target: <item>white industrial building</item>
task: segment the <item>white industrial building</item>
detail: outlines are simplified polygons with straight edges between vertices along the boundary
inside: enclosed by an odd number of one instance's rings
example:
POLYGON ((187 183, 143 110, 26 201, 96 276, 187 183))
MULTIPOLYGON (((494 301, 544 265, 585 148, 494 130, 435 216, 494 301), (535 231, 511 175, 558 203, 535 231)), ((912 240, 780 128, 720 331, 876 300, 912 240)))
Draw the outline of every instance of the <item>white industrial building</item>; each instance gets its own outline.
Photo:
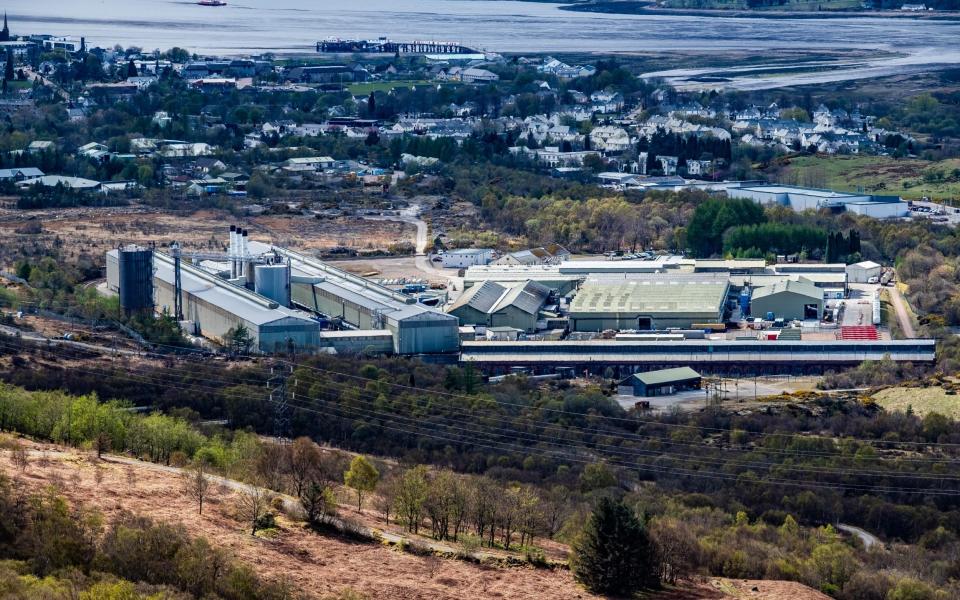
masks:
MULTIPOLYGON (((234 284, 201 268, 190 265, 183 261, 181 265, 181 278, 183 317, 191 333, 224 343, 227 332, 241 325, 248 330, 254 341, 254 347, 262 352, 287 351, 291 346, 298 351, 311 351, 318 346, 320 326, 308 313, 282 306, 269 298, 234 284)), ((174 314, 174 258, 155 250, 153 254, 153 289, 155 310, 160 313, 174 314)), ((107 253, 107 287, 118 292, 120 288, 119 263, 119 250, 112 250, 107 253)))
MULTIPOLYGON (((360 349, 401 354, 436 354, 456 352, 459 348, 458 321, 456 317, 419 303, 415 297, 405 295, 297 252, 259 242, 247 241, 246 235, 232 229, 228 255, 184 252, 180 267, 182 296, 183 326, 192 333, 222 342, 230 329, 243 325, 251 332, 257 349, 263 352, 285 351, 292 348, 300 352, 330 351, 355 352, 360 349), (321 332, 322 322, 356 333, 356 335, 321 332)), ((154 250, 152 260, 152 289, 153 299, 142 302, 159 312, 174 314, 174 258, 154 250)), ((120 292, 122 278, 119 250, 107 252, 107 279, 109 288, 120 292)))
POLYGON ((871 278, 875 278, 879 279, 882 274, 882 266, 872 261, 864 261, 857 263, 846 266, 846 271, 849 283, 867 283, 871 278))
POLYGON ((909 204, 897 196, 878 196, 793 186, 773 185, 758 185, 749 187, 728 188, 727 193, 730 198, 749 199, 761 204, 776 204, 790 207, 796 211, 828 209, 837 210, 847 210, 856 214, 878 218, 890 218, 903 217, 909 215, 909 204))
POLYGON ((441 256, 441 263, 444 268, 462 268, 489 264, 493 259, 493 249, 482 249, 472 248, 470 249, 457 249, 444 252, 441 256))

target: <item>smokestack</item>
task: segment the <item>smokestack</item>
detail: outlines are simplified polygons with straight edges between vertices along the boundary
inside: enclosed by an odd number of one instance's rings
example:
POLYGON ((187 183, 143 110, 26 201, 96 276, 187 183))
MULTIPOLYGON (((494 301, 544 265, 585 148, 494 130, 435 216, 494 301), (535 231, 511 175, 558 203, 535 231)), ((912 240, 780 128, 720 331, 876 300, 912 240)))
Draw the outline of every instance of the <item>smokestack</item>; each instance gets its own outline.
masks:
POLYGON ((230 268, 231 278, 236 278, 237 275, 236 270, 236 262, 234 259, 236 252, 236 225, 230 225, 229 239, 228 260, 230 268))
MULTIPOLYGON (((255 284, 255 271, 252 262, 244 261, 244 275, 249 286, 255 284)), ((249 257, 250 253, 248 245, 248 232, 244 229, 242 232, 242 251, 244 257, 249 257)))
POLYGON ((234 267, 236 272, 235 277, 241 277, 243 264, 239 259, 242 254, 242 241, 241 234, 242 230, 240 226, 236 224, 235 229, 234 267))
MULTIPOLYGON (((241 245, 240 255, 244 258, 248 257, 248 249, 247 245, 248 241, 248 234, 247 230, 243 229, 240 235, 241 245)), ((242 267, 242 276, 249 278, 250 272, 252 272, 250 264, 246 261, 242 261, 241 265, 242 267)))

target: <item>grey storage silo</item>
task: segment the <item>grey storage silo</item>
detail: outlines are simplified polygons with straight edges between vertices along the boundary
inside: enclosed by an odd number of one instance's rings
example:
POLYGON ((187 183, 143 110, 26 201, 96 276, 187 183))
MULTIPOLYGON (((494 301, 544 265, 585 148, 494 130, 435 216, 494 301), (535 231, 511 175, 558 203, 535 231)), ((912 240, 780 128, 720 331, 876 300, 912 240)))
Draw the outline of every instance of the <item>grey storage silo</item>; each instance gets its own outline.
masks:
POLYGON ((153 283, 153 253, 152 249, 135 246, 129 246, 118 249, 119 296, 121 309, 127 314, 139 312, 152 312, 154 306, 153 283))
POLYGON ((256 265, 254 270, 255 280, 255 292, 276 302, 280 305, 286 307, 290 307, 290 267, 286 264, 269 264, 265 265, 256 265))

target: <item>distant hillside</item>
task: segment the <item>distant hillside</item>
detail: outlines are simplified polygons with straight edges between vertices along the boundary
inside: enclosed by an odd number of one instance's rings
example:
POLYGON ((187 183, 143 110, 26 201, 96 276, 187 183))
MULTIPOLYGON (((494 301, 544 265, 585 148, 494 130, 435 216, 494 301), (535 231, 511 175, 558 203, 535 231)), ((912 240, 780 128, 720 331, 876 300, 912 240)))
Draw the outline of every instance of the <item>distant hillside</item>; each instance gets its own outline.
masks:
POLYGON ((908 199, 918 199, 928 197, 934 200, 946 200, 960 197, 960 159, 937 161, 928 161, 917 159, 898 159, 880 156, 818 156, 788 157, 777 161, 766 171, 775 181, 846 191, 858 191, 861 187, 865 192, 882 195, 899 195, 908 199))
MULTIPOLYGON (((960 11, 960 0, 936 0, 925 3, 934 12, 903 12, 898 10, 904 2, 889 0, 877 0, 870 9, 865 9, 862 0, 663 0, 659 2, 640 0, 574 0, 566 2, 565 10, 619 14, 641 14, 665 11, 675 12, 687 10, 692 11, 706 10, 729 11, 736 14, 747 10, 765 16, 775 17, 785 13, 811 13, 810 16, 827 17, 840 13, 844 16, 858 16, 923 17, 945 18, 941 11, 960 11)), ((524 0, 529 1, 546 1, 542 0, 524 0)))

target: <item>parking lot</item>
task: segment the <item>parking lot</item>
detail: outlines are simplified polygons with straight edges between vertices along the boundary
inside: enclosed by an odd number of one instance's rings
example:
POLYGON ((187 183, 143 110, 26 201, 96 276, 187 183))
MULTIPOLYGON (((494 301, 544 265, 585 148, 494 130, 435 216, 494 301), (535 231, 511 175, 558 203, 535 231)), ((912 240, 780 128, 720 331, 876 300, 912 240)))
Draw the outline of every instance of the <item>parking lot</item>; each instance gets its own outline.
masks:
POLYGON ((827 306, 832 309, 835 304, 843 306, 841 321, 841 326, 873 325, 873 300, 875 296, 876 290, 880 288, 879 284, 852 283, 848 285, 848 299, 828 302, 827 306))
POLYGON ((954 208, 941 204, 925 201, 913 201, 910 213, 911 218, 923 218, 949 225, 954 226, 960 225, 960 209, 954 208))

